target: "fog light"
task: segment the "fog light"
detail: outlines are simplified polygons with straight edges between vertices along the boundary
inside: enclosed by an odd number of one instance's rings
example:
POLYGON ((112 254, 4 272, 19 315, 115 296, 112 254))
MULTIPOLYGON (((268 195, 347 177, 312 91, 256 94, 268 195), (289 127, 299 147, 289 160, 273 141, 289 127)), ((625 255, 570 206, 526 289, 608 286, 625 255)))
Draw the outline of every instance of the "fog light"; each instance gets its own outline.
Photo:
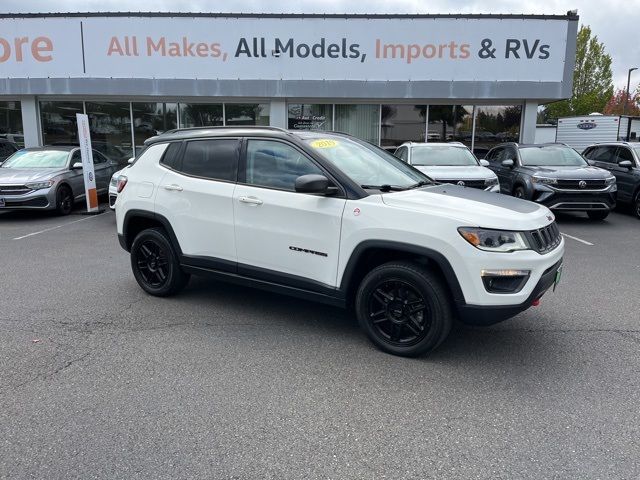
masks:
POLYGON ((524 287, 530 275, 530 271, 528 270, 502 269, 504 270, 482 270, 481 273, 482 280, 486 290, 490 293, 517 293, 524 287))

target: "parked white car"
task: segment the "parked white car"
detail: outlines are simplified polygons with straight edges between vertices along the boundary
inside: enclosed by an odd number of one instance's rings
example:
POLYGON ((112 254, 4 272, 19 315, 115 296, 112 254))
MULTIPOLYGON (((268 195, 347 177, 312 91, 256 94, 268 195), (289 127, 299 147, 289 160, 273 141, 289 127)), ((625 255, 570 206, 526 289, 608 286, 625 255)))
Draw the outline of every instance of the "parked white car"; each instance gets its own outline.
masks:
POLYGON ((117 229, 121 246, 130 252, 133 274, 141 287, 152 296, 173 295, 184 287, 193 273, 346 307, 352 307, 363 329, 377 346, 392 354, 414 356, 434 350, 448 335, 454 316, 467 323, 492 324, 513 316, 535 304, 560 278, 564 244, 553 215, 545 206, 504 195, 496 195, 477 189, 435 184, 421 172, 383 150, 348 135, 322 132, 286 131, 272 126, 175 130, 145 141, 145 150, 118 180, 117 229))
POLYGON ((479 161, 469 149, 463 144, 458 142, 444 143, 422 143, 406 142, 396 149, 395 155, 402 160, 412 165, 436 181, 444 183, 449 183, 499 193, 500 189, 498 178, 495 173, 485 166, 489 164, 484 160, 479 161))

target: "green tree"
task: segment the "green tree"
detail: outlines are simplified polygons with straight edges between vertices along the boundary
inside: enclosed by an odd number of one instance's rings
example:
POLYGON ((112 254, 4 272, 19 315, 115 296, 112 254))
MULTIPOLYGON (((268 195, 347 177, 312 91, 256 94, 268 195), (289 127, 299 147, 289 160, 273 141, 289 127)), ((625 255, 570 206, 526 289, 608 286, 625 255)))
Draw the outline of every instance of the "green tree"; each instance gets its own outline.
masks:
POLYGON ((574 72, 572 96, 570 99, 556 102, 547 106, 547 113, 549 118, 556 118, 565 116, 584 115, 594 112, 602 112, 613 93, 612 73, 611 66, 612 61, 610 55, 606 53, 604 44, 598 41, 598 37, 592 34, 591 27, 582 25, 578 33, 577 38, 576 60, 574 72))

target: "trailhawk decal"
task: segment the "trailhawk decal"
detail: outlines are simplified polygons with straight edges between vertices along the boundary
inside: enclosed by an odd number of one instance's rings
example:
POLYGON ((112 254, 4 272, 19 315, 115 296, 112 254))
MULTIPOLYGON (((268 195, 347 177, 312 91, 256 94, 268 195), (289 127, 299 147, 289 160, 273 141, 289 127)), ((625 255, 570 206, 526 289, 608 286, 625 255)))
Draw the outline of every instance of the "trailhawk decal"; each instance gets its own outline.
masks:
POLYGON ((289 246, 289 250, 307 253, 308 253, 324 257, 328 257, 328 253, 320 252, 312 250, 299 247, 291 246, 289 246))

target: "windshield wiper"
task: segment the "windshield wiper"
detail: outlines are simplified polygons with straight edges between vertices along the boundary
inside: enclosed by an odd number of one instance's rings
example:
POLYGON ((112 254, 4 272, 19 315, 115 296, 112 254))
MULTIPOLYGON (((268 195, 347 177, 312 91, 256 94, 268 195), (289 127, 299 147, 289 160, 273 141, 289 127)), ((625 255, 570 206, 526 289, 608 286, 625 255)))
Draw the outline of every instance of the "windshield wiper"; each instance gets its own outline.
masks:
POLYGON ((431 185, 433 182, 422 180, 424 181, 420 181, 415 184, 414 184, 410 186, 406 188, 408 189, 412 189, 419 188, 423 186, 431 185))
POLYGON ((406 189, 403 187, 395 186, 387 184, 377 185, 372 185, 364 184, 360 186, 362 187, 361 188, 365 189, 369 189, 380 190, 381 192, 398 191, 402 191, 406 189))

